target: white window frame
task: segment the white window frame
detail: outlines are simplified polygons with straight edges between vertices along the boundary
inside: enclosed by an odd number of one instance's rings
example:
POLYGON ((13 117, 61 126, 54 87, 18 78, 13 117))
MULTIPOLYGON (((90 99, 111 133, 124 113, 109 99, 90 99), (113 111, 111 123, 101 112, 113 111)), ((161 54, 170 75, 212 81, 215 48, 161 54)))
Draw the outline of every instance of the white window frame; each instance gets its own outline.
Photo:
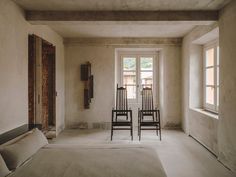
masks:
MULTIPOLYGON (((126 57, 135 57, 136 59, 136 95, 136 99, 128 99, 130 103, 132 103, 137 104, 141 98, 140 94, 141 90, 141 76, 140 59, 142 57, 152 57, 153 59, 153 70, 152 68, 153 76, 153 87, 152 85, 153 91, 154 103, 157 104, 157 101, 155 101, 159 99, 156 99, 158 95, 158 87, 157 74, 156 69, 158 69, 157 64, 157 53, 155 52, 149 51, 145 52, 139 51, 121 51, 123 52, 119 52, 118 55, 120 62, 120 83, 122 86, 123 82, 123 72, 125 72, 123 69, 123 58, 126 57)), ((149 71, 148 69, 147 73, 149 71)), ((132 71, 131 69, 130 71, 132 71)))
MULTIPOLYGON (((204 45, 203 54, 203 60, 204 58, 203 65, 203 70, 204 74, 203 83, 204 96, 203 101, 204 101, 203 108, 208 111, 218 114, 218 107, 220 107, 216 104, 219 102, 217 94, 217 90, 219 89, 219 85, 217 83, 218 78, 217 71, 217 67, 219 67, 219 64, 217 60, 218 59, 217 56, 220 57, 217 53, 217 47, 219 47, 219 43, 218 40, 214 40, 204 45), (206 51, 210 49, 214 49, 214 67, 213 65, 214 71, 214 84, 212 86, 214 89, 214 104, 210 104, 206 102, 206 88, 211 86, 206 84, 206 72, 207 68, 206 63, 206 51)), ((220 61, 220 58, 219 59, 220 61)))

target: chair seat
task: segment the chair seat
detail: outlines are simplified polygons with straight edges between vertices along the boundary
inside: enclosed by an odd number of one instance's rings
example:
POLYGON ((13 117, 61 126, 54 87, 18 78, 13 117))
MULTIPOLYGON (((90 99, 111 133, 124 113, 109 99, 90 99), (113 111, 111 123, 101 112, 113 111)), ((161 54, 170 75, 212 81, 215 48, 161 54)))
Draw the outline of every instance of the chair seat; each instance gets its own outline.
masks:
POLYGON ((112 122, 112 125, 115 126, 131 126, 132 124, 132 122, 128 121, 116 121, 112 122))
POLYGON ((159 121, 141 121, 140 124, 142 126, 155 126, 159 125, 159 121))
POLYGON ((127 116, 128 114, 128 112, 124 113, 116 113, 116 116, 127 116))
POLYGON ((144 113, 141 115, 146 116, 153 116, 154 114, 154 112, 150 113, 144 113))

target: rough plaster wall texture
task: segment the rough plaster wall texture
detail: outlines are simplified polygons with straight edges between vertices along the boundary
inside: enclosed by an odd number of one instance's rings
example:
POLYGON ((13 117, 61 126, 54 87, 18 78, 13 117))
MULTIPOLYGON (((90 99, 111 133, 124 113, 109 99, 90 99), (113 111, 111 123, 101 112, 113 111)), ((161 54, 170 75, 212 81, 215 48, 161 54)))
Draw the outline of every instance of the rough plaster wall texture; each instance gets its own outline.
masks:
POLYGON ((189 100, 189 107, 192 108, 199 108, 202 106, 203 100, 203 56, 202 58, 203 47, 200 45, 191 45, 190 54, 191 52, 190 61, 190 67, 189 69, 190 73, 189 78, 190 76, 189 83, 190 81, 189 87, 190 91, 189 100))
POLYGON ((192 56, 196 56, 195 51, 196 53, 195 46, 192 42, 200 37, 216 28, 219 25, 216 23, 210 26, 199 26, 195 28, 188 34, 184 37, 182 45, 182 71, 182 127, 185 132, 185 133, 189 134, 189 122, 188 122, 191 115, 189 112, 190 104, 190 102, 195 106, 197 102, 194 103, 194 101, 190 101, 190 79, 190 74, 191 74, 190 70, 191 58, 195 58, 192 56))
POLYGON ((222 10, 220 14, 219 26, 220 32, 219 30, 220 36, 219 42, 220 48, 220 59, 221 57, 220 64, 220 93, 219 124, 218 136, 219 146, 219 158, 224 164, 230 168, 236 173, 236 137, 235 139, 236 131, 236 79, 236 49, 235 51, 236 45, 236 1, 232 1, 227 7, 222 10))
POLYGON ((191 116, 189 120, 189 130, 190 135, 196 139, 209 149, 211 151, 215 154, 218 155, 218 146, 217 133, 218 123, 218 119, 209 117, 208 115, 201 113, 195 110, 189 110, 189 112, 191 115, 191 116))
POLYGON ((201 88, 202 84, 201 85, 202 79, 201 68, 202 62, 201 47, 195 45, 193 42, 194 41, 212 30, 217 27, 217 24, 213 24, 212 26, 200 26, 194 29, 194 30, 184 37, 183 41, 182 50, 182 101, 182 124, 183 128, 186 133, 191 135, 208 148, 217 155, 218 151, 217 130, 218 120, 213 118, 212 117, 193 110, 194 109, 199 107, 202 100, 200 97, 203 95, 203 89, 201 88))
MULTIPOLYGON (((118 46, 96 45, 79 45, 74 43, 66 45, 66 117, 66 127, 69 128, 78 127, 79 123, 83 122, 92 123, 104 122, 108 124, 111 120, 111 110, 114 105, 115 91, 114 93, 115 83, 114 81, 115 77, 115 48, 136 48, 142 46, 134 46, 126 45, 118 46), (83 109, 83 91, 84 83, 80 81, 80 64, 89 61, 92 63, 92 73, 94 76, 94 97, 92 100, 91 107, 88 111, 83 109)), ((164 81, 165 93, 163 93, 163 100, 171 99, 171 101, 165 101, 163 107, 162 113, 165 125, 168 121, 172 125, 180 124, 180 60, 180 46, 154 46, 158 48, 162 48, 165 57, 164 66, 164 75, 163 73, 164 81)))
POLYGON ((59 119, 59 126, 63 127, 64 121, 64 47, 62 38, 49 28, 45 26, 33 26, 25 21, 23 11, 11 1, 7 0, 2 0, 0 3, 0 42, 0 81, 1 85, 0 90, 0 98, 1 96, 0 105, 0 133, 10 130, 24 124, 28 123, 28 34, 33 33, 56 45, 57 49, 56 58, 56 74, 57 90, 59 93, 57 99, 57 119, 59 119))
POLYGON ((185 133, 189 134, 188 118, 189 104, 189 93, 188 95, 189 89, 189 66, 190 60, 189 62, 190 54, 186 51, 190 51, 190 41, 189 36, 185 36, 187 37, 184 37, 182 47, 182 58, 181 62, 182 78, 182 129, 183 129, 185 133))
POLYGON ((27 60, 28 54, 26 49, 28 44, 28 39, 27 32, 28 26, 24 19, 23 15, 23 11, 10 1, 6 0, 1 0, 0 3, 0 84, 1 82, 0 89, 0 133, 2 133, 18 126, 25 124, 28 120, 28 97, 27 93, 28 89, 27 66, 28 61, 27 60))
POLYGON ((113 47, 95 46, 67 46, 66 49, 66 126, 69 127, 77 126, 79 122, 110 122, 111 116, 111 111, 114 104, 114 89, 115 61, 114 59, 115 55, 113 47), (80 65, 88 61, 92 64, 91 71, 94 76, 94 97, 90 106, 90 109, 86 110, 83 107, 83 95, 84 83, 80 79, 80 65))
POLYGON ((179 128, 181 127, 181 78, 180 63, 181 47, 175 47, 170 46, 163 49, 163 56, 162 61, 163 59, 163 65, 159 67, 163 67, 163 92, 159 94, 163 94, 162 100, 163 98, 162 112, 164 127, 168 127, 179 128))

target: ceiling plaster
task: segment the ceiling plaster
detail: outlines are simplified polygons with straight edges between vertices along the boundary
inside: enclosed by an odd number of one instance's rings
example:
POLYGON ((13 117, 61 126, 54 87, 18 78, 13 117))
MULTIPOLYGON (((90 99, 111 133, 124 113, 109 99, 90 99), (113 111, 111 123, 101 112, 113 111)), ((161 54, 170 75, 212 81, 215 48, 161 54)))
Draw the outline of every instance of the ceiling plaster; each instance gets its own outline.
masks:
POLYGON ((68 11, 75 10, 119 10, 158 10, 219 10, 231 0, 13 0, 25 10, 64 10, 68 11))
POLYGON ((182 37, 190 31, 197 25, 209 25, 213 23, 208 22, 200 23, 202 22, 178 22, 180 23, 174 22, 139 22, 135 23, 129 22, 74 22, 48 22, 47 24, 55 31, 65 38, 88 37, 132 37, 169 37, 173 38, 178 37, 182 37))
MULTIPOLYGON (((54 22, 50 21, 39 21, 30 23, 40 25, 47 25, 63 37, 66 38, 73 38, 82 37, 86 38, 91 37, 139 37, 172 37, 170 38, 179 37, 183 37, 195 27, 199 25, 210 25, 214 22, 201 22, 190 21, 186 22, 180 21, 178 22, 174 21, 170 22, 164 21, 155 22, 149 21, 134 21, 136 22, 128 21, 127 22, 121 21, 112 21, 108 22, 104 21, 99 22, 99 21, 69 22, 61 21, 54 22)), ((32 0, 13 0, 25 10, 61 10, 70 11, 76 10, 80 11, 85 10, 97 10, 95 11, 104 10, 153 10, 217 10, 221 8, 231 0, 32 0)))

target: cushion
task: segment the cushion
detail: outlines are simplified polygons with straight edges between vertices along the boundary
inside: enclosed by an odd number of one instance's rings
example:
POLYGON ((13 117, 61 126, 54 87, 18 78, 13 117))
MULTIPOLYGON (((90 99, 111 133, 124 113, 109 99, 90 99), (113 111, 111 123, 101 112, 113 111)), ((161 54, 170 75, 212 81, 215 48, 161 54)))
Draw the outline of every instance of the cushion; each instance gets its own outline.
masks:
POLYGON ((7 167, 1 155, 0 156, 0 177, 4 177, 8 175, 10 172, 7 167))
POLYGON ((44 135, 40 130, 36 129, 34 131, 21 139, 12 144, 5 146, 1 149, 0 148, 0 152, 2 156, 5 161, 7 166, 10 170, 14 170, 15 169, 22 164, 39 150, 39 149, 48 144, 48 142, 45 136, 44 135))

